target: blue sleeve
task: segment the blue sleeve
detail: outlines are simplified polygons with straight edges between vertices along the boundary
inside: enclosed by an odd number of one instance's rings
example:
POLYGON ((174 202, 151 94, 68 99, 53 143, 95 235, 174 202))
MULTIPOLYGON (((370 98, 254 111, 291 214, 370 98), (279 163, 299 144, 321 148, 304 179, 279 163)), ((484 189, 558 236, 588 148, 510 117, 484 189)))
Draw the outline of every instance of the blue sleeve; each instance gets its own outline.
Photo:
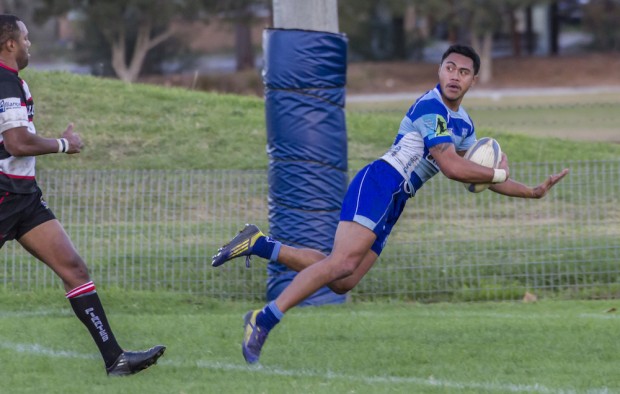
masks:
POLYGON ((413 124, 413 128, 417 130, 423 138, 426 149, 442 143, 453 143, 450 133, 448 130, 447 118, 448 116, 446 108, 440 103, 433 99, 428 100, 420 100, 414 104, 407 115, 413 124))

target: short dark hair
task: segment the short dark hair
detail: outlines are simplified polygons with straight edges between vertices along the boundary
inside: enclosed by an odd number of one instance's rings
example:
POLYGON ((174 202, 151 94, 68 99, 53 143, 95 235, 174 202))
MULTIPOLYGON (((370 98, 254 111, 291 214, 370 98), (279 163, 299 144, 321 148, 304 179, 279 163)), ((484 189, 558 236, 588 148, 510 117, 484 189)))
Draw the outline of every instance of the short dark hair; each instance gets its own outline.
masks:
POLYGON ((18 39, 20 32, 19 26, 17 22, 21 20, 16 16, 8 14, 0 14, 0 46, 7 42, 8 40, 13 39, 18 39))
POLYGON ((466 45, 462 45, 456 44, 450 46, 444 53, 442 56, 441 63, 452 53, 456 53, 460 54, 469 58, 473 61, 474 69, 474 75, 478 74, 480 67, 480 60, 479 56, 473 48, 466 45))

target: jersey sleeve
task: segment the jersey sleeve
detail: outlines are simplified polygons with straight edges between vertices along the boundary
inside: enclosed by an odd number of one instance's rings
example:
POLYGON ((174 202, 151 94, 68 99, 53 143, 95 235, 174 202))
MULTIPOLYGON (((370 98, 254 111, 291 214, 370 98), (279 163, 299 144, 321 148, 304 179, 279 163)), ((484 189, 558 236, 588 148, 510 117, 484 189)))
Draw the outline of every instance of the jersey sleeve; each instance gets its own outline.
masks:
POLYGON ((8 82, 2 82, 0 85, 0 133, 13 128, 22 127, 28 127, 29 123, 28 117, 28 113, 26 105, 22 98, 23 93, 17 84, 8 82))
POLYGON ((453 143, 448 127, 446 110, 442 105, 430 100, 416 106, 416 109, 408 115, 412 122, 415 129, 419 131, 424 141, 424 144, 427 149, 442 143, 453 143))

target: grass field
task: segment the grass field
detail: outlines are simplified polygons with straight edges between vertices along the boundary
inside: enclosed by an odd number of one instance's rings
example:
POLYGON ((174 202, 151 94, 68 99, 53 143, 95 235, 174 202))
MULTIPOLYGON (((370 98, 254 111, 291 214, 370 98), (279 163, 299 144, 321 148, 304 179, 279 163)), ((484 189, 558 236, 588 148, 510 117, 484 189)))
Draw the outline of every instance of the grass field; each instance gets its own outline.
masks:
POLYGON ((390 303, 352 304, 293 310, 271 334, 259 365, 247 366, 240 353, 242 314, 252 306, 241 303, 212 302, 203 298, 171 293, 127 292, 109 289, 99 291, 120 344, 134 350, 161 343, 169 347, 158 365, 133 377, 108 379, 95 347, 85 329, 73 315, 61 292, 1 294, 0 314, 0 373, 3 393, 63 393, 87 390, 91 393, 397 393, 608 393, 620 391, 620 377, 617 373, 618 343, 616 338, 620 317, 609 311, 618 306, 618 301, 547 301, 533 304, 515 303, 440 304, 390 303))

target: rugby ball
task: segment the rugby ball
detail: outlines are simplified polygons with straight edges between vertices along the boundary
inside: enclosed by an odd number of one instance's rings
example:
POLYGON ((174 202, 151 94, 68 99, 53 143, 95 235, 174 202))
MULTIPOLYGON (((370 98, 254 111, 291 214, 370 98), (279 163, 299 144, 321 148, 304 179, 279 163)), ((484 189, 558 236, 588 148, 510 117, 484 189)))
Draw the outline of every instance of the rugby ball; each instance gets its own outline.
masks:
MULTIPOLYGON (((467 159, 485 167, 494 168, 498 167, 502 157, 501 149, 499 143, 494 139, 487 136, 476 141, 476 143, 468 149, 464 156, 467 159)), ((464 185, 467 190, 473 193, 478 193, 487 189, 492 183, 483 183, 478 184, 470 183, 464 185)))

